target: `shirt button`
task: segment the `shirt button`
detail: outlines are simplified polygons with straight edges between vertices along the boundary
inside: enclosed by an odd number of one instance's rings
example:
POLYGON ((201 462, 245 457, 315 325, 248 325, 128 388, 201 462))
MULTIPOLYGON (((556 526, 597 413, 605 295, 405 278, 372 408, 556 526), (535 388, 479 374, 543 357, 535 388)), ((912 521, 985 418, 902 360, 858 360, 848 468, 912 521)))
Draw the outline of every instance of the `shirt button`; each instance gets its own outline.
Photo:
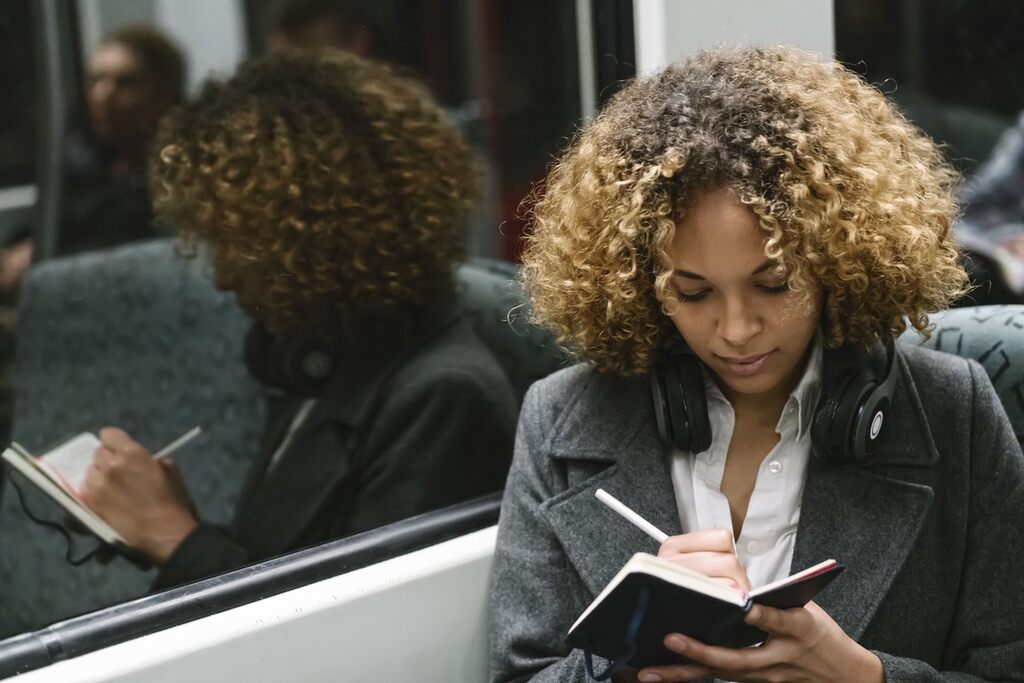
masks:
POLYGON ((762 548, 762 544, 757 541, 751 541, 746 543, 746 550, 751 554, 757 554, 761 552, 762 548))
POLYGON ((768 466, 768 470, 771 474, 776 475, 782 472, 783 468, 783 464, 778 460, 774 460, 769 462, 768 466))

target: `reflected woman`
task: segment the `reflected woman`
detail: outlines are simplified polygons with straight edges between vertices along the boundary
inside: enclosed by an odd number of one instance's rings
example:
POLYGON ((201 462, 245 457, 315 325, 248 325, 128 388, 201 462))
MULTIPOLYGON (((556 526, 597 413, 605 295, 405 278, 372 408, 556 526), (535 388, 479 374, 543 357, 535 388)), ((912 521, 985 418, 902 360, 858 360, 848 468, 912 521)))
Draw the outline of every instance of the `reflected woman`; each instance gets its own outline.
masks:
POLYGON ((467 147, 420 85, 374 63, 344 53, 284 53, 250 61, 225 83, 208 85, 197 102, 175 110, 161 123, 150 171, 155 211, 190 240, 198 238, 209 247, 215 285, 233 292, 255 321, 244 347, 251 372, 280 392, 271 406, 263 452, 251 471, 232 528, 216 528, 196 519, 172 461, 157 460, 119 428, 105 428, 84 487, 84 497, 125 539, 161 568, 157 589, 208 576, 288 551, 361 531, 501 488, 509 461, 516 409, 512 390, 499 365, 456 312, 452 268, 462 256, 462 217, 473 202, 477 168, 467 147))

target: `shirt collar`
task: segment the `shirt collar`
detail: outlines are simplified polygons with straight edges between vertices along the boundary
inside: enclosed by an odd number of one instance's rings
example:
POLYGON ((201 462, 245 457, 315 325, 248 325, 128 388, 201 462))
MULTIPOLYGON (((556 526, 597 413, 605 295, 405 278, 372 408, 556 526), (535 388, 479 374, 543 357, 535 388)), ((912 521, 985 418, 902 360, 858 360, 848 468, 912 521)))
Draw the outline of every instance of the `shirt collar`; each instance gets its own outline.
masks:
MULTIPOLYGON (((796 439, 802 439, 804 435, 809 433, 821 391, 821 385, 823 354, 823 335, 819 328, 812 339, 810 346, 810 355, 802 376, 795 388, 791 392, 776 426, 776 431, 781 432, 788 421, 796 419, 796 439)), ((717 400, 729 406, 729 402, 713 379, 710 372, 701 364, 706 396, 709 401, 717 400)))
MULTIPOLYGON (((797 438, 800 439, 810 431, 812 420, 817 407, 821 391, 821 386, 823 355, 823 336, 820 328, 812 338, 810 355, 803 376, 791 393, 786 406, 795 405, 797 417, 797 438)), ((786 417, 785 408, 777 426, 777 430, 781 431, 786 417)))

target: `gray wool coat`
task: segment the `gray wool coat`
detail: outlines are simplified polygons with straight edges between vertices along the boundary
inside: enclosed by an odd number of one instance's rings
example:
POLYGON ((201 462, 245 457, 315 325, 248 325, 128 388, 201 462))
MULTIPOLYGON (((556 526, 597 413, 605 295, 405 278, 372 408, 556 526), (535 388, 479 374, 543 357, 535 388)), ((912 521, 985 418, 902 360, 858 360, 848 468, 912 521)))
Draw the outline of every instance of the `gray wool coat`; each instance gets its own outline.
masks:
MULTIPOLYGON (((868 464, 825 465, 813 458, 808 469, 792 566, 794 571, 832 557, 845 564, 847 570, 815 600, 851 637, 880 656, 888 681, 1024 681, 1024 456, 987 375, 976 362, 925 349, 913 348, 900 352, 898 385, 879 448, 868 464)), ((671 535, 682 533, 668 468, 669 451, 658 438, 646 379, 602 376, 583 364, 556 373, 530 388, 522 408, 514 458, 503 501, 492 580, 490 654, 490 681, 586 681, 582 654, 567 649, 562 641, 571 624, 635 551, 658 552, 656 543, 602 505, 593 494, 601 486, 671 535)))

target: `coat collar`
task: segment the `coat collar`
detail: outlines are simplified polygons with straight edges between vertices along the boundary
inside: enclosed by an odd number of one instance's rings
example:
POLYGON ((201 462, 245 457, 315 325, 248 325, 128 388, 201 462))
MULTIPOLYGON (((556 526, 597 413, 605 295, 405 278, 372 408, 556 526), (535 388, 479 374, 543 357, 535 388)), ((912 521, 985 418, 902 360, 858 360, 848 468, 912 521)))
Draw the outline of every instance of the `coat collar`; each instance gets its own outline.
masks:
MULTIPOLYGON (((897 359, 901 374, 886 431, 871 463, 828 466, 813 460, 808 470, 792 567, 793 572, 831 557, 847 566, 847 571, 816 600, 854 638, 860 637, 909 553, 927 515, 933 495, 930 487, 914 483, 906 468, 929 467, 939 458, 909 367, 902 356, 897 359)), ((646 378, 620 379, 591 374, 558 420, 544 448, 549 457, 564 462, 569 473, 569 488, 541 504, 541 509, 589 590, 596 595, 635 552, 657 553, 658 544, 601 504, 593 494, 602 487, 671 536, 682 532, 668 465, 670 449, 660 441, 656 430, 646 378), (580 471, 581 481, 573 483, 572 469, 580 471)))
POLYGON ((385 340, 343 350, 331 381, 289 443, 286 451, 271 472, 266 471, 302 400, 279 395, 273 399, 261 456, 249 477, 236 520, 235 531, 259 530, 260 538, 247 539, 250 544, 264 549, 264 555, 282 552, 292 546, 302 534, 340 482, 358 472, 363 465, 358 460, 358 443, 380 406, 381 394, 397 370, 411 358, 455 327, 461 319, 455 312, 439 320, 413 343, 399 344, 385 340))

